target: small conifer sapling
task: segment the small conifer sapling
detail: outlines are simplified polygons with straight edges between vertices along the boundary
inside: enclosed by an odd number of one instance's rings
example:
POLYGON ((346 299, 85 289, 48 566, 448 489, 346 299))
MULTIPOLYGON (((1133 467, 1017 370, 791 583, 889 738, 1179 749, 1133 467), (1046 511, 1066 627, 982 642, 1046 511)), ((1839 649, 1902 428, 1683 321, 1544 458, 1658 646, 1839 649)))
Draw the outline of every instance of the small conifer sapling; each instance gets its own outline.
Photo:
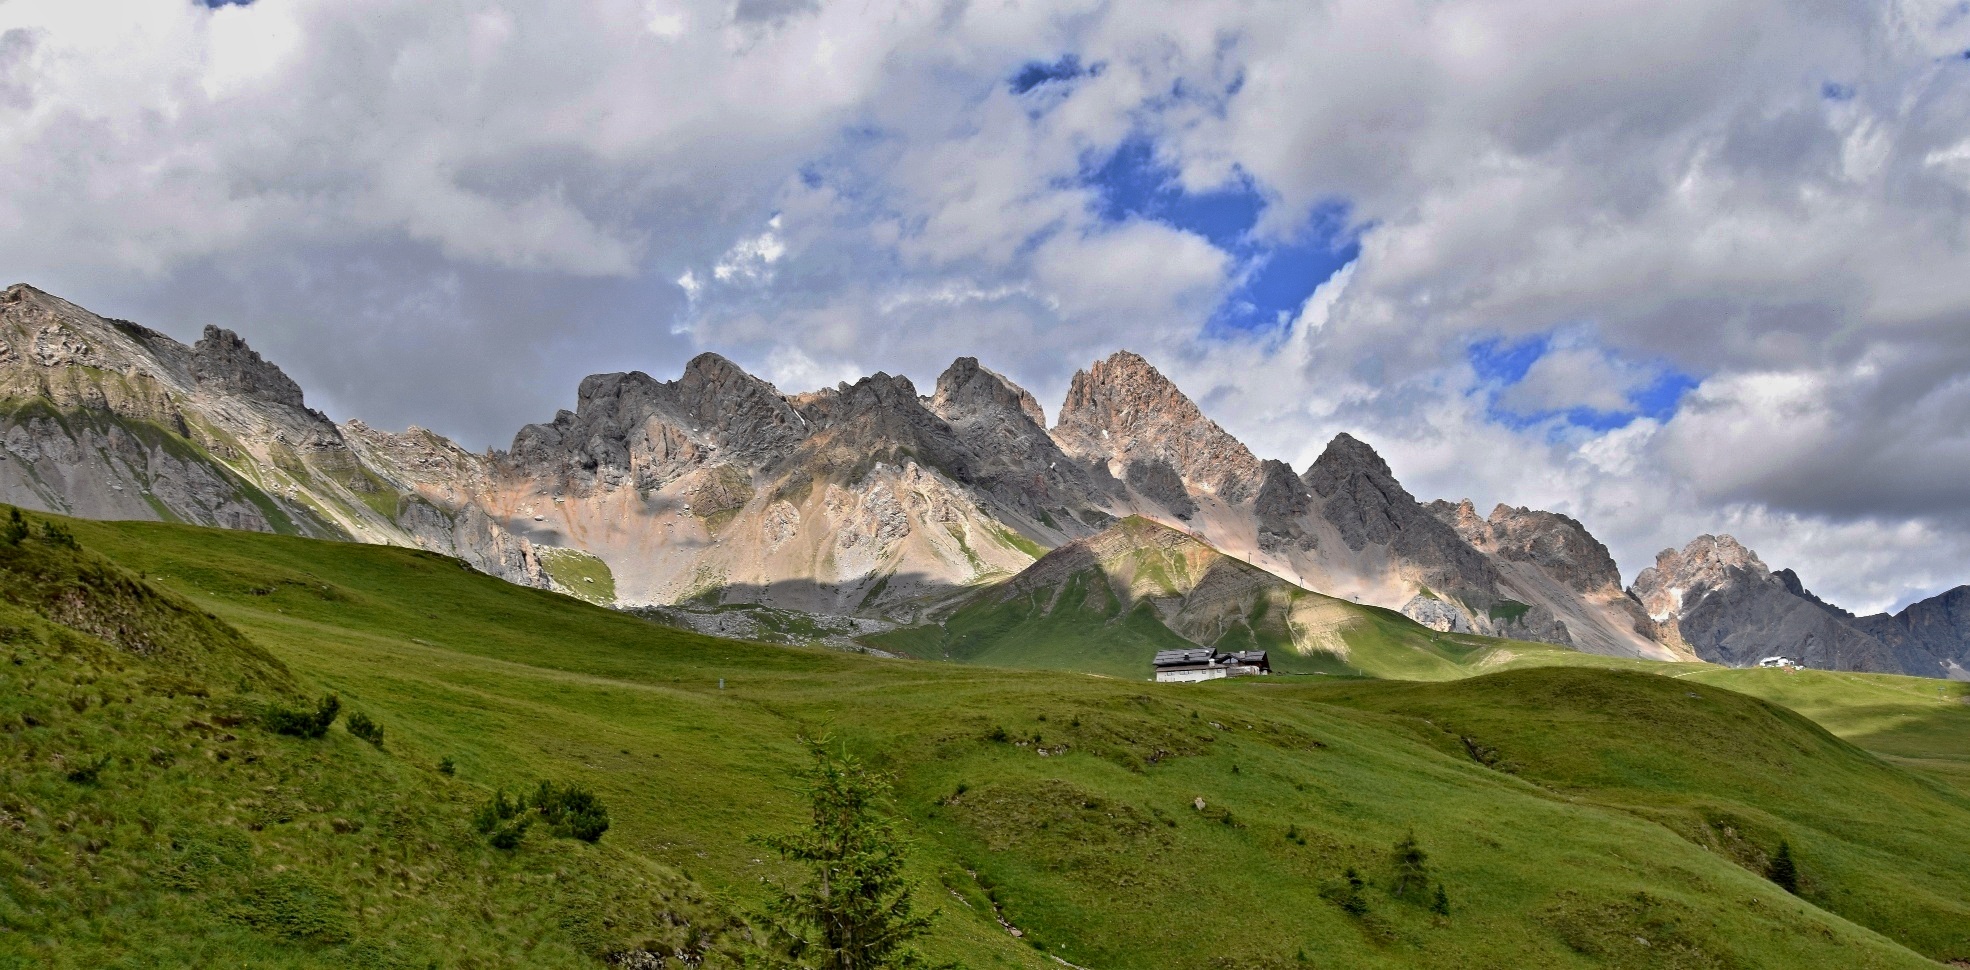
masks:
POLYGON ((1797 867, 1789 846, 1789 842, 1782 840, 1778 849, 1768 868, 1768 878, 1777 885, 1789 893, 1798 895, 1798 878, 1797 867))

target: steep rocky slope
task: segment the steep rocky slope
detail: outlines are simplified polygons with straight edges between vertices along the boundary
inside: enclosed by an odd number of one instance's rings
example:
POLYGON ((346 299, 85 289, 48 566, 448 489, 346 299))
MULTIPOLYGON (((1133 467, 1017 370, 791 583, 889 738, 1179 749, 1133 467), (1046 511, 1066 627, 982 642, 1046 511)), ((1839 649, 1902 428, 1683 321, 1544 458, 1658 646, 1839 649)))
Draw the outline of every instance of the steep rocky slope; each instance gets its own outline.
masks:
MULTIPOLYGON (((192 347, 129 322, 108 320, 28 286, 17 284, 0 293, 0 500, 32 508, 105 519, 160 519, 233 528, 418 546, 456 555, 486 571, 520 583, 544 583, 530 545, 506 533, 478 509, 470 489, 417 489, 416 457, 405 466, 352 439, 322 414, 306 407, 301 387, 229 331, 209 327, 192 347)), ((474 459, 446 443, 427 450, 461 466, 460 482, 484 481, 474 459)))
POLYGON ((1574 646, 1601 654, 1683 660, 1676 648, 1654 640, 1655 626, 1638 601, 1622 588, 1619 570, 1609 551, 1576 520, 1561 514, 1499 504, 1486 519, 1478 517, 1469 499, 1455 504, 1438 500, 1429 505, 1430 512, 1492 561, 1510 598, 1545 609, 1567 628, 1574 646))
POLYGON ((1919 666, 1925 659, 1934 659, 1943 675, 1960 680, 1970 680, 1970 586, 1958 586, 1941 594, 1915 603, 1895 614, 1875 614, 1855 618, 1852 623, 1856 628, 1873 636, 1895 651, 1907 672, 1923 672, 1919 666))
POLYGON ((1052 478, 1026 469, 1019 445, 1037 424, 1018 407, 1024 392, 973 366, 940 382, 947 392, 928 406, 905 377, 881 374, 818 392, 787 396, 714 354, 696 357, 677 381, 661 382, 641 373, 594 376, 582 382, 576 410, 522 430, 503 457, 486 503, 506 525, 538 541, 580 548, 608 562, 621 603, 639 605, 688 601, 747 602, 825 613, 908 611, 989 577, 1014 573, 1067 534, 1043 510, 1052 478))

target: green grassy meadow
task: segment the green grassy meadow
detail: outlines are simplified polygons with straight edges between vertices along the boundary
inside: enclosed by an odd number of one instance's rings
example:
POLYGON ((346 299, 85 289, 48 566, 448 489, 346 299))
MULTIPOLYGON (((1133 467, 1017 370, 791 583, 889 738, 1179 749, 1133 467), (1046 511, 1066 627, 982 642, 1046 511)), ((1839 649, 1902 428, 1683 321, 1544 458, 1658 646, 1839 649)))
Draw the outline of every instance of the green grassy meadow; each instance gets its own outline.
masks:
POLYGON ((65 521, 83 548, 0 551, 0 967, 597 967, 634 950, 663 954, 668 966, 729 966, 772 879, 794 874, 746 839, 799 825, 799 737, 826 734, 893 773, 922 903, 940 914, 925 953, 966 967, 1203 968, 1389 967, 1918 968, 1970 957, 1970 798, 1963 783, 1970 714, 1960 686, 1911 681, 1612 661, 1539 646, 1420 635, 1385 616, 1350 643, 1348 676, 1283 676, 1186 686, 1036 667, 1080 664, 1103 630, 1060 631, 1023 657, 907 660, 712 639, 487 577, 431 553, 172 525, 65 521), (594 846, 533 830, 514 851, 493 849, 469 822, 479 801, 541 779, 582 782, 602 796, 614 824, 594 846), (298 704, 330 691, 386 729, 380 749, 335 727, 319 741, 269 734, 252 716, 267 704, 298 704), (1413 832, 1449 902, 1448 916, 1390 893, 1391 846, 1413 832), (1784 893, 1760 869, 1783 837, 1801 860, 1801 896, 1784 893), (1366 884, 1350 901, 1348 870, 1366 884))

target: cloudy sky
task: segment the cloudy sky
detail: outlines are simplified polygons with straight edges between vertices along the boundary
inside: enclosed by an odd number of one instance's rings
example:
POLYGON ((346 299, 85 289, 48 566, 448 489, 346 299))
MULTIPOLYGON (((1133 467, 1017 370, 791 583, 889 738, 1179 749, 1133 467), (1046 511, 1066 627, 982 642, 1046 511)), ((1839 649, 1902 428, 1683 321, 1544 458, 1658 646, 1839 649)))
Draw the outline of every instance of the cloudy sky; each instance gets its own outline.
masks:
POLYGON ((1970 4, 1956 0, 1487 0, 1181 0, 1177 2, 786 0, 0 0, 0 274, 189 339, 207 322, 234 328, 293 374, 332 417, 431 427, 482 448, 568 405, 583 374, 636 368, 667 378, 697 351, 720 351, 791 392, 885 369, 928 387, 953 356, 975 355, 1057 404, 1074 369, 1122 346, 1148 355, 1256 452, 1304 467, 1340 429, 1370 440, 1417 495, 1533 505, 1574 514, 1611 545, 1629 579, 1663 546, 1729 531, 1843 606, 1880 610, 1970 580, 1970 4))

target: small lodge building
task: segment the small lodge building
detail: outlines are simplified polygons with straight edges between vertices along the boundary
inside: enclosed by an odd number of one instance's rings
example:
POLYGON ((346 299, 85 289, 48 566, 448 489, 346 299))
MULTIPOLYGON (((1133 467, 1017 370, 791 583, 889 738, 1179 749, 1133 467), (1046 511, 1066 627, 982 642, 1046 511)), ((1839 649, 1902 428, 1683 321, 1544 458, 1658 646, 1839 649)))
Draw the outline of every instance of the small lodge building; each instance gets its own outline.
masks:
POLYGON ((1238 676, 1267 675, 1271 673, 1266 651, 1220 652, 1212 648, 1198 647, 1186 649, 1159 651, 1153 661, 1156 682, 1193 682, 1238 676))
POLYGON ((1761 659, 1756 666, 1763 668, 1799 668, 1804 666, 1799 659, 1782 656, 1772 656, 1761 659))

